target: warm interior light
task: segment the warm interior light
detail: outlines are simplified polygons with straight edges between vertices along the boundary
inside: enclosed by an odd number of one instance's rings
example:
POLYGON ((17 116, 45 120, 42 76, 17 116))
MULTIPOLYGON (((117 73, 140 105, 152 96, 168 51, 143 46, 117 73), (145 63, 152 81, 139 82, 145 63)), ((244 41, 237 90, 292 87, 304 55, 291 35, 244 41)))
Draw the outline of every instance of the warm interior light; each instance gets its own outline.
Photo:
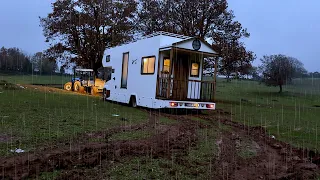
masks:
POLYGON ((192 63, 191 71, 191 75, 194 76, 198 76, 199 74, 199 64, 197 63, 192 63))
POLYGON ((165 72, 169 72, 170 66, 170 59, 164 59, 164 64, 163 71, 165 72))

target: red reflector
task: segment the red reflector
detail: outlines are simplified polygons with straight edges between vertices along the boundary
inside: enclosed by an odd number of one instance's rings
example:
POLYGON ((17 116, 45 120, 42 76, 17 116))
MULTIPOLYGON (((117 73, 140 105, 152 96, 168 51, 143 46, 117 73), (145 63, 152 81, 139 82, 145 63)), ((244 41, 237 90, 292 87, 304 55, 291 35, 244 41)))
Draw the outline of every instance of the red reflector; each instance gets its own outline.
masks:
POLYGON ((170 106, 173 107, 177 107, 178 105, 178 103, 174 102, 170 102, 170 106))
POLYGON ((214 104, 206 104, 206 107, 209 108, 214 108, 214 104))

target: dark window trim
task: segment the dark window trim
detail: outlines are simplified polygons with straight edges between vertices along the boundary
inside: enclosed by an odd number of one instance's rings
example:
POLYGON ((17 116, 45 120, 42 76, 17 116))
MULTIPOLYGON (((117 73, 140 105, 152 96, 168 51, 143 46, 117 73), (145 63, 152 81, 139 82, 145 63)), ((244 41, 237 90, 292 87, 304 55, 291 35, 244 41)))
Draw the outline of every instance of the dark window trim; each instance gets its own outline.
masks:
POLYGON ((156 56, 154 55, 152 56, 146 56, 141 58, 141 72, 140 70, 141 74, 142 75, 153 75, 155 72, 156 56), (152 58, 153 57, 155 59, 154 64, 154 69, 153 73, 143 73, 143 59, 146 58, 152 58))
POLYGON ((190 66, 191 64, 190 72, 190 77, 198 77, 199 79, 200 73, 200 66, 201 62, 199 62, 191 61, 191 62, 190 66), (192 75, 192 63, 197 63, 198 65, 198 75, 192 75))
POLYGON ((121 82, 120 87, 122 89, 127 89, 128 79, 128 73, 129 59, 129 52, 125 52, 123 53, 122 64, 121 78, 121 82), (123 75, 124 61, 124 55, 127 54, 128 54, 127 69, 127 82, 125 87, 122 86, 123 79, 123 75))

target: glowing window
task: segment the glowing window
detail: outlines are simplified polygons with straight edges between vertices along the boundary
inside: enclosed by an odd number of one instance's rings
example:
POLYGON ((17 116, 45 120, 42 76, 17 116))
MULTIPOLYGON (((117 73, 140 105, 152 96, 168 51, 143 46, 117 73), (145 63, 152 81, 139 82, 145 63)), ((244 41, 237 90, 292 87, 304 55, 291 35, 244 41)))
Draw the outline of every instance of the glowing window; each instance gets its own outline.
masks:
POLYGON ((164 59, 163 70, 165 72, 169 72, 170 68, 170 59, 164 59))
POLYGON ((192 63, 191 70, 191 76, 194 77, 198 77, 199 75, 199 63, 192 63))
POLYGON ((141 74, 154 74, 155 68, 155 56, 151 56, 153 57, 143 57, 142 60, 142 69, 141 74))

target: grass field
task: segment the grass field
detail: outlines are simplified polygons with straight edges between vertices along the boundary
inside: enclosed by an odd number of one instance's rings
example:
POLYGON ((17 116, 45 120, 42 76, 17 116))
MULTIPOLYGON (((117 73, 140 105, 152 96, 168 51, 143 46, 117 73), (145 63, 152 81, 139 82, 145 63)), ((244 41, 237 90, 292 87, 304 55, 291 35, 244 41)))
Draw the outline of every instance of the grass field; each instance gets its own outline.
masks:
MULTIPOLYGON (((217 108, 223 109, 233 113, 233 120, 252 126, 263 126, 267 128, 271 134, 282 140, 289 142, 299 147, 315 148, 320 149, 320 143, 317 142, 320 137, 318 130, 320 126, 320 79, 308 79, 295 79, 293 85, 284 86, 284 93, 278 94, 278 87, 269 87, 254 81, 241 80, 243 81, 234 80, 230 83, 222 79, 218 79, 217 86, 217 108)), ((57 111, 69 109, 71 113, 66 116, 70 117, 75 116, 74 119, 80 118, 82 112, 87 110, 90 115, 87 119, 93 118, 103 119, 105 114, 98 113, 97 117, 92 116, 92 102, 99 103, 95 107, 98 111, 104 109, 111 109, 105 105, 99 105, 100 101, 96 99, 91 102, 91 97, 82 97, 59 94, 60 95, 48 95, 42 93, 14 91, 1 94, 4 100, 0 102, 3 107, 0 112, 14 113, 17 120, 23 116, 26 121, 29 119, 29 114, 25 115, 24 112, 27 105, 28 109, 28 113, 32 116, 46 117, 45 119, 51 118, 56 118, 57 111), (40 107, 44 103, 47 110, 31 113, 30 114, 29 110, 36 107, 40 107), (61 99, 69 99, 65 102, 61 102, 61 99), (27 104, 21 103, 31 101, 27 104), (48 109, 51 105, 52 109, 48 109), (60 108, 65 107, 66 109, 60 108)), ((47 76, 27 75, 21 76, 9 75, 0 75, 0 80, 6 80, 9 82, 23 84, 42 83, 57 84, 66 82, 71 78, 66 76, 47 76)), ((132 109, 132 113, 140 114, 136 112, 132 109)), ((4 122, 7 118, 2 118, 4 122)), ((54 132, 56 127, 52 127, 54 132)))
MULTIPOLYGON (((95 132, 114 127, 144 123, 149 121, 149 112, 103 101, 97 97, 67 93, 62 91, 48 92, 30 88, 24 89, 18 86, 7 87, 0 83, 0 157, 15 155, 9 151, 18 147, 26 151, 32 151, 40 148, 54 146, 61 142, 72 142, 78 135, 95 132), (116 114, 121 116, 113 116, 116 114)), ((285 86, 282 94, 278 94, 278 87, 268 87, 257 82, 245 80, 240 81, 236 80, 229 82, 218 78, 216 108, 231 112, 232 121, 236 121, 246 125, 267 127, 268 133, 283 141, 288 142, 295 146, 320 150, 320 143, 318 143, 320 122, 320 79, 296 79, 293 85, 285 86)), ((211 128, 212 123, 197 117, 190 117, 191 121, 203 124, 209 128, 197 129, 198 138, 197 146, 191 147, 185 152, 185 156, 179 157, 182 163, 173 163, 175 156, 171 159, 165 158, 154 158, 147 156, 125 158, 109 167, 102 173, 103 178, 116 179, 132 179, 133 173, 137 179, 167 179, 177 178, 184 179, 207 179, 216 173, 212 167, 219 153, 217 142, 218 135, 224 131, 231 131, 230 127, 217 124, 211 128)), ((30 76, 0 75, 0 79, 15 84, 62 84, 69 81, 70 77, 58 76, 30 76)), ((121 132, 112 135, 109 140, 126 141, 148 138, 154 135, 145 129, 135 131, 121 132)), ((257 153, 246 148, 246 144, 237 154, 244 159, 254 157, 257 153)), ((55 178, 62 173, 58 170, 40 174, 39 179, 55 178)), ((178 121, 161 117, 158 122, 163 126, 176 125, 178 121)), ((106 141, 103 139, 90 139, 94 142, 106 141)), ((246 138, 243 143, 251 144, 246 138)), ((95 174, 99 172, 91 169, 95 174)))
POLYGON ((234 80, 230 83, 220 79, 217 83, 217 108, 221 108, 229 111, 233 113, 233 120, 238 121, 244 124, 252 126, 261 126, 266 127, 269 132, 277 138, 290 143, 298 147, 305 147, 313 149, 320 149, 320 143, 318 143, 320 126, 320 79, 296 79, 293 85, 284 86, 284 93, 280 94, 278 93, 279 89, 278 87, 269 87, 254 81, 240 81, 234 80))
POLYGON ((43 75, 11 75, 1 74, 0 72, 0 80, 5 80, 11 83, 18 84, 64 84, 72 79, 70 75, 57 76, 43 75))
POLYGON ((98 97, 82 96, 72 94, 58 93, 50 93, 42 92, 31 89, 21 89, 18 87, 14 90, 1 89, 0 83, 0 118, 1 122, 0 131, 0 136, 5 142, 0 142, 0 155, 10 155, 10 149, 20 148, 29 151, 39 146, 51 144, 58 140, 75 137, 78 133, 90 132, 122 125, 134 124, 148 121, 148 114, 144 112, 136 110, 132 108, 115 104, 105 103, 98 97), (13 137, 9 141, 5 141, 6 137, 13 137), (113 114, 122 114, 118 117, 114 117, 113 114), (125 117, 125 120, 120 119, 125 117))

